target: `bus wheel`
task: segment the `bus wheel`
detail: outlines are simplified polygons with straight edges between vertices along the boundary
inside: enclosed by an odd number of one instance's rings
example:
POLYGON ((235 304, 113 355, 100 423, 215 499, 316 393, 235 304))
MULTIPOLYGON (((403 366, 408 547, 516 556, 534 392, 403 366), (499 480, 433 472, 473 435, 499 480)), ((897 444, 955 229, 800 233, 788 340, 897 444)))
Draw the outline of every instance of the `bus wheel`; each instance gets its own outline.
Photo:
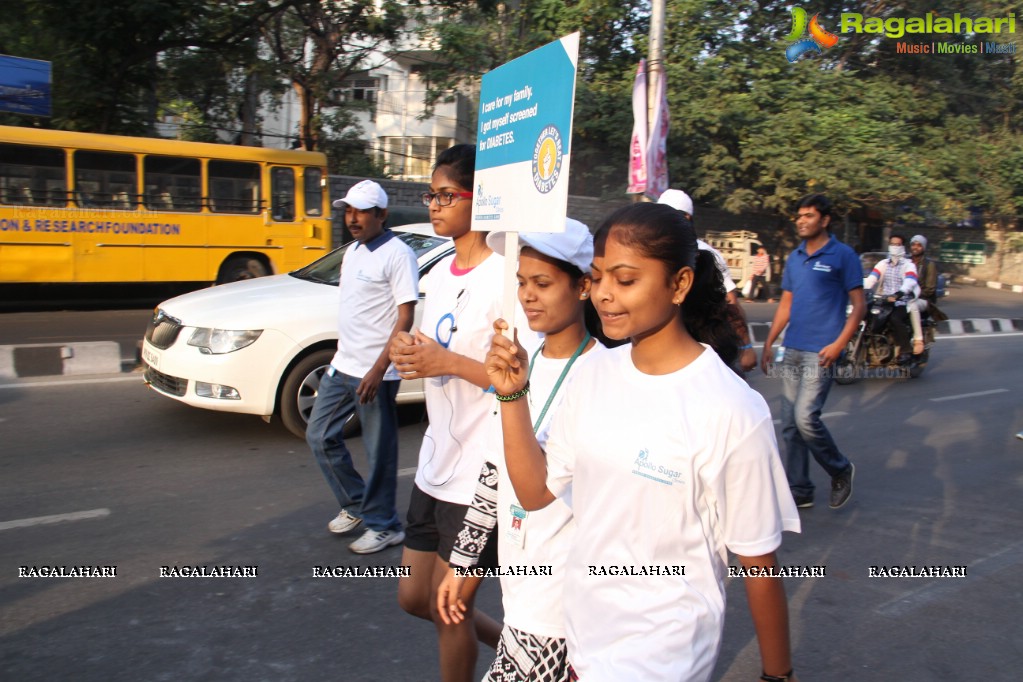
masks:
POLYGON ((262 261, 257 259, 248 257, 234 257, 227 260, 222 268, 222 273, 218 284, 226 283, 243 280, 251 279, 268 275, 269 271, 262 261))
MULTIPOLYGON (((334 349, 322 349, 311 354, 296 364, 286 378, 282 388, 279 407, 280 416, 285 427, 294 435, 304 439, 307 424, 317 395, 320 382, 335 353, 334 349)), ((361 427, 357 415, 353 413, 343 427, 342 438, 348 438, 358 435, 361 427)))

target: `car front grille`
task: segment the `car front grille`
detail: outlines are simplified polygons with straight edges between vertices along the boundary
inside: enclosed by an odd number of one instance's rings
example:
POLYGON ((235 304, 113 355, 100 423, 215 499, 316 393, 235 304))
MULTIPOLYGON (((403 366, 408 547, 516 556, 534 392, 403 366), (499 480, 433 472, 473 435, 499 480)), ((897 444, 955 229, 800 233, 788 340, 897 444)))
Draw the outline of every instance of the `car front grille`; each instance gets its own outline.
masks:
POLYGON ((187 379, 175 377, 162 373, 150 366, 146 364, 144 374, 144 380, 154 388, 164 393, 174 396, 180 397, 185 395, 188 383, 187 379))
POLYGON ((145 339, 155 347, 162 350, 170 347, 175 341, 182 327, 181 321, 169 316, 162 310, 157 310, 150 321, 145 334, 145 339))

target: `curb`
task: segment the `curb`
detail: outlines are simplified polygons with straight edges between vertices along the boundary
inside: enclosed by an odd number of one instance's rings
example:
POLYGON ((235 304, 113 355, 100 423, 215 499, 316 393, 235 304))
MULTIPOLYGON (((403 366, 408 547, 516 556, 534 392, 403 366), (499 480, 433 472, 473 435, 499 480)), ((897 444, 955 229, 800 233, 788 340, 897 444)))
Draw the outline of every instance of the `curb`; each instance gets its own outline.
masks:
POLYGON ((119 343, 111 341, 98 341, 96 342, 78 342, 62 344, 29 344, 13 346, 0 346, 0 380, 59 375, 85 375, 121 373, 123 368, 119 343))
POLYGON ((980 280, 969 277, 957 277, 955 281, 957 283, 967 284, 980 287, 984 287, 998 290, 1009 291, 1015 293, 1023 293, 1023 285, 1015 284, 1010 284, 993 281, 980 280))

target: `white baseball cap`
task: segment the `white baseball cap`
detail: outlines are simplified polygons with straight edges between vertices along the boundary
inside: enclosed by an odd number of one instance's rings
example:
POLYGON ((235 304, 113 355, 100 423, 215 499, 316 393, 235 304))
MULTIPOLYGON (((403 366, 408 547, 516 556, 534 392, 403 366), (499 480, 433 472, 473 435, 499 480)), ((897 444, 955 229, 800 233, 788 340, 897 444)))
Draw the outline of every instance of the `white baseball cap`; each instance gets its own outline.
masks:
MULTIPOLYGON (((565 231, 556 233, 542 232, 519 233, 520 247, 529 247, 549 257, 571 263, 584 273, 589 273, 593 259, 593 237, 588 227, 579 221, 567 217, 565 231)), ((505 240, 505 232, 493 232, 487 235, 487 245, 498 254, 504 256, 505 240)))
POLYGON ((694 216, 694 209, 693 202, 689 195, 682 190, 672 189, 667 189, 660 196, 657 203, 664 204, 693 216, 694 216))
POLYGON ((332 205, 336 208, 343 208, 346 204, 360 210, 366 210, 373 207, 386 209, 388 205, 388 199, 387 195, 381 186, 372 180, 363 180, 351 187, 344 198, 334 201, 332 205))

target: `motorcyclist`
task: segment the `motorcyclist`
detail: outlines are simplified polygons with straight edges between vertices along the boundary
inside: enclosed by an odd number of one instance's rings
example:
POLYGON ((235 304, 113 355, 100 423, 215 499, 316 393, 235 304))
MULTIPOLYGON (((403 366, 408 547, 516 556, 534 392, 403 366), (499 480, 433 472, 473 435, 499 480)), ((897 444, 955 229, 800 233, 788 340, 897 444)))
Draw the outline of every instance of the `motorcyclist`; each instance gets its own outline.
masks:
POLYGON ((923 338, 920 320, 923 313, 928 312, 935 321, 948 318, 937 307, 938 268, 934 261, 926 257, 927 239, 921 235, 914 235, 910 242, 910 251, 918 276, 918 281, 920 288, 920 297, 911 302, 909 306, 909 311, 914 333, 914 353, 922 352, 923 346, 923 338))
MULTIPOLYGON (((905 237, 894 233, 889 240, 889 257, 878 262, 864 281, 864 289, 870 291, 880 282, 878 295, 895 304, 890 322, 891 330, 900 351, 897 362, 906 365, 911 359, 911 343, 909 335, 910 322, 908 318, 907 304, 919 296, 920 292, 915 265, 912 259, 906 258, 905 237)), ((923 352, 922 334, 917 334, 919 349, 913 343, 912 352, 918 355, 923 352)))

